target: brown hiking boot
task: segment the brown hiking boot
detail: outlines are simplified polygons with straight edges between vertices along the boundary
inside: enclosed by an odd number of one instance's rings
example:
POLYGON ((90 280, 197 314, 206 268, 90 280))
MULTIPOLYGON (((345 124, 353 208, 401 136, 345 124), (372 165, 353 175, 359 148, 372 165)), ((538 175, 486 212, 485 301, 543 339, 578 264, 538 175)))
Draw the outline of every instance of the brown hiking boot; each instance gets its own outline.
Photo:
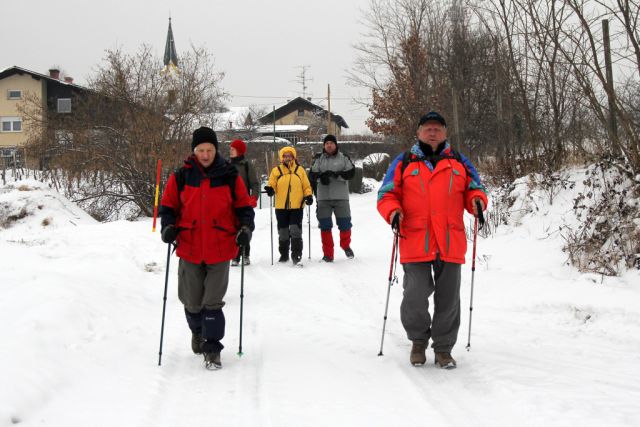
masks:
POLYGON ((426 361, 426 357, 425 353, 426 347, 426 343, 422 343, 414 342, 410 354, 410 363, 415 366, 419 366, 423 365, 426 361))
POLYGON ((456 361, 452 357, 450 353, 439 352, 441 353, 435 353, 435 358, 434 363, 441 368, 446 369, 452 369, 456 368, 456 361))

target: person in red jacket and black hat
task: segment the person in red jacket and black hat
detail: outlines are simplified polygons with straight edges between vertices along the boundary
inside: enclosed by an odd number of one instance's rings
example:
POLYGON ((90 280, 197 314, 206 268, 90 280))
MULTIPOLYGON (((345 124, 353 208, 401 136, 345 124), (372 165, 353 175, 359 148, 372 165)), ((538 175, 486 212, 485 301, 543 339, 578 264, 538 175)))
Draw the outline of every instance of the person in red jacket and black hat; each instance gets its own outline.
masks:
POLYGON ((254 216, 253 203, 237 170, 218 153, 218 142, 214 130, 202 126, 194 132, 191 146, 194 153, 184 161, 184 166, 171 175, 164 190, 159 211, 162 227, 161 236, 165 243, 177 242, 176 254, 179 258, 178 279, 178 296, 184 307, 188 325, 192 332, 191 350, 197 354, 204 354, 206 368, 212 369, 221 367, 220 351, 224 348, 221 342, 225 332, 225 318, 222 310, 229 277, 229 262, 236 254, 239 246, 248 245, 254 228, 254 216))
POLYGON ((419 120, 416 142, 409 151, 396 157, 389 167, 378 194, 377 210, 399 235, 400 256, 404 271, 403 287, 404 291, 401 306, 401 320, 408 337, 413 343, 409 361, 414 365, 423 365, 426 360, 425 351, 431 338, 435 356, 435 363, 444 368, 455 368, 456 362, 451 355, 451 351, 456 342, 460 321, 460 298, 461 264, 465 263, 466 238, 463 220, 464 209, 475 215, 487 206, 486 191, 475 168, 463 155, 453 151, 447 141, 446 121, 439 113, 431 111, 419 120), (429 296, 434 292, 434 313, 432 319, 429 312, 429 296))

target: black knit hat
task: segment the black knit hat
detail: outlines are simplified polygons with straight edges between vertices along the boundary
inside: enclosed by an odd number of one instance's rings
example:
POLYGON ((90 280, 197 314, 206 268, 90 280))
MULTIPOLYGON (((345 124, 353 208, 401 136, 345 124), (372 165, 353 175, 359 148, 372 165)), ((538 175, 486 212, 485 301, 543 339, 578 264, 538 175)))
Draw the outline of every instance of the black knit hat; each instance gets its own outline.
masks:
POLYGON ((215 146, 216 150, 218 149, 218 142, 216 134, 211 128, 205 127, 201 127, 193 132, 193 136, 191 146, 193 151, 197 145, 201 144, 206 142, 211 143, 215 146))
POLYGON ((418 126, 420 126, 424 124, 428 121, 435 121, 439 123, 443 126, 446 127, 446 122, 444 118, 437 112, 433 111, 431 111, 421 117, 418 126))
POLYGON ((331 134, 327 134, 324 138, 323 140, 323 144, 327 142, 327 141, 331 141, 337 145, 337 140, 335 136, 331 134))

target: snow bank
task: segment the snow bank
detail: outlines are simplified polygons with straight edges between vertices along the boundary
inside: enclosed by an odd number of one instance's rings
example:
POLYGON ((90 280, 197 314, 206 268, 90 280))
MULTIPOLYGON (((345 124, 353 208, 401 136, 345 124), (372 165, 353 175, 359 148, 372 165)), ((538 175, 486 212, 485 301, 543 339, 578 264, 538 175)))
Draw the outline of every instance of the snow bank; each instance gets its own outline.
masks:
POLYGON ((5 236, 18 236, 28 233, 44 232, 64 227, 95 223, 96 221, 76 205, 72 203, 55 191, 49 188, 44 184, 35 180, 19 180, 0 187, 0 229, 5 236))

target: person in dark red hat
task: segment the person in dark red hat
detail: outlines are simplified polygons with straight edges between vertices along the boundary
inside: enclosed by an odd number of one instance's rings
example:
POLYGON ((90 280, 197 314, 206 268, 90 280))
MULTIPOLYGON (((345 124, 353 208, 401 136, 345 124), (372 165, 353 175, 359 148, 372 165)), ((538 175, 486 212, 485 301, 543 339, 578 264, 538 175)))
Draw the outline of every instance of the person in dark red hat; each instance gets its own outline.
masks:
MULTIPOLYGON (((245 156, 247 149, 246 143, 239 139, 231 141, 230 148, 230 159, 231 163, 236 169, 239 175, 243 180, 252 200, 254 209, 257 205, 257 201, 260 194, 260 183, 258 179, 256 171, 252 163, 245 156)), ((244 265, 250 265, 250 246, 248 243, 244 248, 244 265)), ((231 266, 239 266, 241 255, 241 248, 239 248, 236 256, 231 262, 231 266)))
POLYGON ((161 238, 166 243, 177 243, 176 253, 179 258, 178 277, 178 297, 183 304, 188 325, 192 333, 191 348, 195 354, 204 354, 205 366, 209 369, 221 368, 220 353, 224 347, 221 342, 225 332, 225 318, 222 309, 229 279, 229 261, 237 254, 238 246, 248 246, 254 226, 253 203, 237 170, 218 153, 218 141, 214 131, 206 126, 194 131, 191 146, 194 153, 186 159, 183 166, 170 176, 164 190, 159 211, 161 219, 161 238))

